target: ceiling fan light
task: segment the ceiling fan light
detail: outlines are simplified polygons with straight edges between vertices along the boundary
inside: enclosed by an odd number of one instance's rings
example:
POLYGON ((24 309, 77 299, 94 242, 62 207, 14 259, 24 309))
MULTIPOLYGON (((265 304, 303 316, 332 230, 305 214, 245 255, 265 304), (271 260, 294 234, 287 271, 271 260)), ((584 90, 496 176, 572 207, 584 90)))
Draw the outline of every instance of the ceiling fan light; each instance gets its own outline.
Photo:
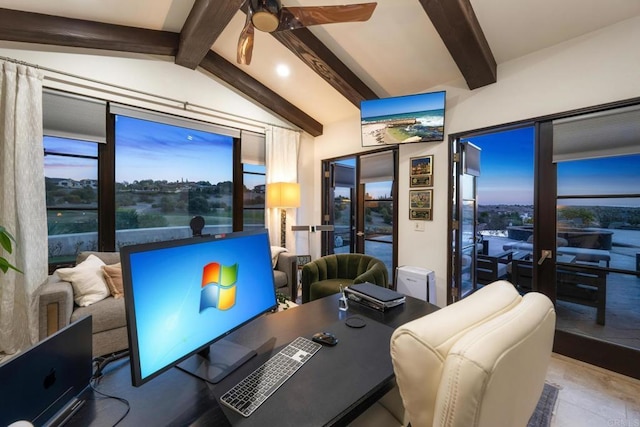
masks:
POLYGON ((269 12, 261 11, 257 11, 252 16, 252 22, 255 28, 261 31, 266 32, 271 32, 277 29, 279 24, 279 20, 278 16, 273 14, 269 12))
POLYGON ((249 0, 248 5, 252 12, 251 19, 253 26, 259 30, 265 32, 272 32, 278 28, 280 19, 281 4, 280 0, 249 0))

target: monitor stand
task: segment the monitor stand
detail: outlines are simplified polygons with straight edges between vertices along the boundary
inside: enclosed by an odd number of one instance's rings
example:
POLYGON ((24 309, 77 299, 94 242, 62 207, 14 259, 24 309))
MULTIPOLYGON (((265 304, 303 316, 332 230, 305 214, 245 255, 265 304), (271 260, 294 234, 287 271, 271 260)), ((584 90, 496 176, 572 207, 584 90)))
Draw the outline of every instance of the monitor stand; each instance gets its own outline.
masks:
POLYGON ((256 351, 243 346, 223 339, 211 345, 206 349, 194 355, 177 365, 182 370, 206 381, 215 385, 251 358, 257 354, 256 351))

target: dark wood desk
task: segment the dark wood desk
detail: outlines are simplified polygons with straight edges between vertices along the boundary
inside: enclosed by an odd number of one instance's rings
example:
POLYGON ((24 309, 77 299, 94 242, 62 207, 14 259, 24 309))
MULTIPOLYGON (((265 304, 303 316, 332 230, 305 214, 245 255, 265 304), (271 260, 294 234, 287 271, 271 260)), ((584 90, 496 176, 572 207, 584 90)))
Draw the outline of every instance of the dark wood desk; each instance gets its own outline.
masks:
MULTIPOLYGON (((212 385, 176 369, 171 369, 139 388, 131 387, 129 358, 114 362, 106 368, 97 388, 101 392, 129 400, 131 411, 119 425, 125 426, 196 425, 222 425, 226 423, 243 426, 260 425, 298 426, 303 425, 346 425, 393 387, 395 383, 389 352, 389 338, 393 329, 409 321, 438 310, 435 306, 408 296, 405 304, 383 313, 351 303, 347 313, 338 311, 338 294, 280 312, 263 316, 231 334, 226 339, 256 349, 258 354, 218 384, 212 385), (336 347, 324 347, 248 419, 217 403, 221 395, 297 336, 310 337, 313 333, 332 328, 340 341, 336 347), (345 317, 355 315, 363 317, 368 325, 361 329, 348 328, 344 324, 345 317)), ((124 413, 126 406, 117 400, 104 398, 95 393, 69 422, 70 426, 113 425, 124 413)))

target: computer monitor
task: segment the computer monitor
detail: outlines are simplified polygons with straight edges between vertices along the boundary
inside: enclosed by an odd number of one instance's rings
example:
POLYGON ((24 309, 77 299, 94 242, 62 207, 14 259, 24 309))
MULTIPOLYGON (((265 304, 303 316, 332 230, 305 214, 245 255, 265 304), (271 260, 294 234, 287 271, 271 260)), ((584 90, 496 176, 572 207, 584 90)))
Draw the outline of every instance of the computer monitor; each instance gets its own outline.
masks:
POLYGON ((140 386, 170 368, 176 366, 215 384, 255 354, 254 350, 242 347, 221 338, 277 306, 269 239, 266 229, 256 231, 240 232, 142 244, 122 247, 121 256, 132 379, 133 386, 140 386))
POLYGON ((84 393, 88 387, 92 374, 92 316, 85 316, 70 324, 12 358, 0 364, 0 426, 5 426, 20 420, 29 421, 35 426, 55 426, 63 424, 84 402, 84 393))

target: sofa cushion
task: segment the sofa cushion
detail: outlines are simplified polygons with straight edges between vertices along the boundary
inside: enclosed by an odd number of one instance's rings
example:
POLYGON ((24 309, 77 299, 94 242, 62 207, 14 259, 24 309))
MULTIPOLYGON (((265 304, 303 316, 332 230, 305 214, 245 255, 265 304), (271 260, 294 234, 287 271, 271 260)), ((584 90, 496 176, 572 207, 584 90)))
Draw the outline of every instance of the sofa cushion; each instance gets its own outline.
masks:
POLYGON ((289 251, 285 248, 277 246, 271 246, 270 249, 271 249, 272 267, 275 268, 277 264, 279 254, 283 252, 289 251))
POLYGON ((106 265, 102 266, 103 275, 108 286, 112 296, 117 299, 124 296, 121 264, 118 263, 113 265, 106 265))
POLYGON ((73 288, 74 298, 75 303, 80 306, 87 306, 106 298, 110 293, 102 272, 103 261, 94 255, 90 255, 82 262, 76 266, 71 268, 61 268, 57 270, 58 276, 63 280, 71 283, 73 288))
POLYGON ((282 271, 277 270, 273 270, 274 282, 276 290, 277 288, 286 287, 288 284, 288 279, 286 273, 282 271))
POLYGON ((105 263, 103 264, 110 265, 115 264, 120 262, 120 252, 110 252, 88 251, 81 251, 77 256, 76 261, 76 265, 82 262, 86 259, 91 255, 97 256, 99 258, 105 263))
POLYGON ((100 332, 119 328, 126 327, 125 305, 124 298, 115 299, 112 295, 99 302, 87 307, 76 307, 72 314, 71 319, 72 322, 85 315, 92 315, 93 334, 100 332))

